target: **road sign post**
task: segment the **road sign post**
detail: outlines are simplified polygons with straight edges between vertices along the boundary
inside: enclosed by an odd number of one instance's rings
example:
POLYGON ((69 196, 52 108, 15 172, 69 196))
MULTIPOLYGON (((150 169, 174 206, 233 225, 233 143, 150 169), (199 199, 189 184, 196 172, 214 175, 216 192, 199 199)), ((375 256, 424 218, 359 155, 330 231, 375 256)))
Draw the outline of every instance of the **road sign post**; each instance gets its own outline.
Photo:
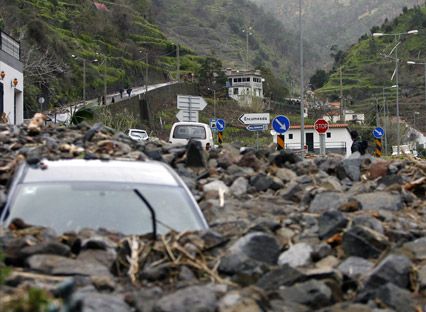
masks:
POLYGON ((222 145, 223 141, 223 133, 222 131, 218 131, 218 144, 221 145, 222 145))
POLYGON ((242 114, 239 118, 240 122, 246 125, 261 125, 266 124, 266 125, 270 123, 270 117, 269 113, 249 113, 251 114, 245 113, 247 114, 242 114))
POLYGON ((193 111, 185 110, 178 110, 180 111, 176 114, 176 118, 181 122, 198 122, 199 118, 199 112, 197 111, 191 110, 193 111))
POLYGON ((374 153, 376 157, 380 158, 382 155, 382 144, 381 139, 379 139, 375 138, 375 151, 374 153))
POLYGON ((385 133, 384 129, 380 127, 376 127, 373 131, 373 135, 375 139, 375 151, 374 153, 376 157, 381 157, 382 155, 382 142, 381 140, 385 133))
POLYGON ((222 119, 216 119, 216 128, 218 132, 218 144, 221 145, 222 145, 223 141, 223 132, 225 128, 225 121, 222 119))
POLYGON ((198 112, 203 110, 207 106, 207 102, 201 97, 199 96, 177 95, 177 108, 180 110, 176 116, 180 122, 199 122, 199 116, 198 112))
POLYGON ((326 144, 325 135, 329 128, 329 125, 327 121, 323 119, 319 119, 314 123, 314 127, 316 131, 319 135, 320 139, 320 155, 325 155, 326 153, 326 144))
POLYGON ((285 146, 284 135, 282 134, 278 134, 277 137, 277 150, 283 150, 285 146))
POLYGON ((288 131, 290 127, 290 122, 289 118, 283 115, 277 115, 272 121, 272 127, 277 134, 277 150, 283 150, 285 146, 284 143, 285 145, 284 133, 288 131))
POLYGON ((256 148, 258 151, 259 147, 259 131, 263 131, 267 129, 268 125, 270 122, 270 117, 269 113, 245 113, 247 114, 243 114, 239 117, 239 121, 245 125, 247 125, 246 129, 250 131, 256 131, 256 148))
POLYGON ((373 131, 373 136, 377 139, 381 139, 385 133, 384 129, 380 127, 376 127, 373 131))

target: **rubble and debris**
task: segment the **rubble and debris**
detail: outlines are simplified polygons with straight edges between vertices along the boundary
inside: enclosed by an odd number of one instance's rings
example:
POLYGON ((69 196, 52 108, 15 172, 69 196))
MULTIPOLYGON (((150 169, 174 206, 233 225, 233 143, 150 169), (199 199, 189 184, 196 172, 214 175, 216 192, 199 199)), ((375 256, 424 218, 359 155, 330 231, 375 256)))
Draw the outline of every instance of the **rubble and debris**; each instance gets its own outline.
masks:
MULTIPOLYGON (((250 149, 242 152, 228 143, 208 153, 194 143, 184 148, 160 141, 136 142, 124 135, 98 124, 92 127, 86 124, 71 127, 45 126, 41 115, 29 125, 15 126, 0 124, 0 210, 5 201, 10 181, 18 165, 24 161, 35 164, 46 158, 52 160, 73 158, 96 159, 125 159, 136 161, 155 159, 166 162, 182 177, 198 201, 210 224, 210 230, 201 232, 168 233, 154 241, 151 236, 129 236, 96 229, 57 235, 52 230, 17 222, 0 234, 0 253, 4 254, 1 261, 11 269, 0 288, 0 311, 9 311, 28 303, 28 294, 36 289, 43 292, 37 294, 49 307, 50 311, 310 311, 424 311, 426 299, 426 193, 426 162, 410 157, 403 160, 377 160, 368 155, 352 155, 348 160, 339 155, 306 159, 286 151, 267 150, 256 152, 250 149)), ((20 310, 30 311, 29 304, 20 310)))

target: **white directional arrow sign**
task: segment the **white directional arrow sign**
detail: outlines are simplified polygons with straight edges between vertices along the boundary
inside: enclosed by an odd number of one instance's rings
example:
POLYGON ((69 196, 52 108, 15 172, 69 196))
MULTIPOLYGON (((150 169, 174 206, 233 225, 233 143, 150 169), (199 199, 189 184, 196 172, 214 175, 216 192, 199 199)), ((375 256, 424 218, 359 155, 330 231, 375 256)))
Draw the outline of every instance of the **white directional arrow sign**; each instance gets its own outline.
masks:
POLYGON ((195 111, 184 110, 180 110, 176 115, 177 119, 181 122, 198 122, 199 120, 199 112, 194 110, 195 111))
POLYGON ((269 113, 248 113, 241 115, 239 118, 240 122, 241 122, 246 125, 256 125, 269 124, 270 122, 270 117, 269 113))
POLYGON ((207 106, 207 102, 202 97, 198 96, 177 95, 177 108, 181 110, 196 111, 201 111, 207 106))

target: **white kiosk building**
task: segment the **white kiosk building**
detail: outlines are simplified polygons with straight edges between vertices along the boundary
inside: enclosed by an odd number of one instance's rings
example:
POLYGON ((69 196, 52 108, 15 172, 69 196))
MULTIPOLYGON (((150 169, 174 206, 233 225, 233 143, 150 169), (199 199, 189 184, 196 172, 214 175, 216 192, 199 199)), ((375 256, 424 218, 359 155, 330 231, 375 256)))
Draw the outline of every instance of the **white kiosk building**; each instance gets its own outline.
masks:
MULTIPOLYGON (((328 153, 338 153, 347 156, 351 155, 351 149, 352 141, 349 130, 348 124, 329 124, 329 129, 325 135, 326 151, 328 153)), ((320 147, 320 141, 319 134, 315 130, 313 125, 305 125, 305 144, 309 152, 315 153, 319 153, 320 147)), ((291 127, 285 134, 285 148, 287 149, 300 150, 301 144, 300 140, 301 134, 301 128, 299 124, 291 127)))
POLYGON ((23 64, 20 59, 20 44, 9 35, 1 31, 0 42, 0 117, 3 122, 6 121, 11 124, 21 124, 23 121, 24 104, 23 95, 24 88, 23 79, 23 64))

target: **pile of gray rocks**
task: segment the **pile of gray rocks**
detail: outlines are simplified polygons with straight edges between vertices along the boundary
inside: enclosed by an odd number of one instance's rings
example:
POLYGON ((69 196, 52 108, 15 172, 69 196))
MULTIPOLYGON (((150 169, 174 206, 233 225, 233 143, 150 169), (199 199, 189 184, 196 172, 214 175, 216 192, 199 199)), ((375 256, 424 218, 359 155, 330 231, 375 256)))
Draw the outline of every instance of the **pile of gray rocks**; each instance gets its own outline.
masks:
POLYGON ((32 132, 26 127, 0 126, 0 200, 4 202, 8 183, 19 161, 35 163, 44 158, 52 159, 69 158, 103 159, 122 158, 136 160, 155 159, 170 164, 185 181, 198 201, 210 225, 210 230, 200 233, 171 233, 154 241, 149 235, 141 237, 126 237, 118 233, 90 230, 59 236, 50 229, 18 225, 0 234, 0 247, 3 251, 4 261, 12 270, 0 288, 0 310, 4 310, 17 300, 22 300, 31 288, 42 288, 49 298, 51 311, 153 311, 158 312, 207 311, 424 311, 426 306, 426 162, 412 158, 385 160, 354 154, 348 158, 336 155, 302 157, 286 151, 240 149, 232 145, 226 145, 207 154, 197 142, 190 142, 185 148, 158 141, 139 143, 100 125, 90 126, 82 124, 73 128, 48 127, 32 132))

